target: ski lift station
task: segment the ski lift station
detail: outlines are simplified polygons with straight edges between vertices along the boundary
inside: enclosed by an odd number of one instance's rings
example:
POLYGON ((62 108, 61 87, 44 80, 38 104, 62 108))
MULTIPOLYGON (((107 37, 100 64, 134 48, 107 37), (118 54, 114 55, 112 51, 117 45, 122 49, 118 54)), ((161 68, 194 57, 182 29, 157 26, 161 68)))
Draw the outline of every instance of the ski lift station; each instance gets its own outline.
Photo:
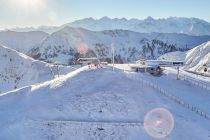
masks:
POLYGON ((135 71, 136 72, 147 72, 151 74, 152 75, 157 76, 161 75, 164 69, 162 68, 167 67, 177 67, 178 69, 178 74, 179 72, 179 67, 183 66, 184 64, 184 62, 180 61, 174 61, 158 60, 141 60, 137 61, 135 65, 131 65, 131 69, 135 71))
POLYGON ((184 65, 184 62, 182 61, 173 61, 159 60, 146 60, 145 63, 145 65, 149 66, 153 66, 168 67, 179 67, 184 65))
POLYGON ((96 66, 103 65, 108 65, 108 62, 104 61, 102 60, 104 59, 98 58, 80 58, 77 60, 77 64, 84 65, 92 65, 96 66))
POLYGON ((100 64, 100 60, 97 58, 79 58, 77 61, 78 64, 85 65, 92 65, 90 64, 95 65, 99 65, 100 64))

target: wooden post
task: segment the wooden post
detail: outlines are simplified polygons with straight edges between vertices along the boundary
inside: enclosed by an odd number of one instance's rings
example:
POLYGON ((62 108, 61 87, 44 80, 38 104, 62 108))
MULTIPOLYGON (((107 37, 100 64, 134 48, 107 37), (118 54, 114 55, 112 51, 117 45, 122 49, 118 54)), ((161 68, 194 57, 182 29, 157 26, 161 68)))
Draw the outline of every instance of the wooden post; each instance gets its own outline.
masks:
POLYGON ((113 69, 113 73, 115 69, 114 68, 115 60, 114 59, 115 51, 113 43, 112 46, 112 57, 113 69))
POLYGON ((179 74, 180 70, 178 65, 177 70, 177 80, 179 80, 179 74))
POLYGON ((59 71, 59 67, 60 66, 56 65, 57 66, 57 70, 58 78, 60 76, 59 71))

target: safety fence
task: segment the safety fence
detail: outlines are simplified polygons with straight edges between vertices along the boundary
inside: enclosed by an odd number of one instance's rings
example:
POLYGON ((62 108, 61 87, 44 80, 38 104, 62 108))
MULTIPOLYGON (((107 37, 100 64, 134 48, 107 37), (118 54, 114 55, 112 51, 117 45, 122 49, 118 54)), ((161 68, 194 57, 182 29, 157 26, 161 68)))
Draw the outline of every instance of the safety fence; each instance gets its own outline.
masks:
MULTIPOLYGON (((180 70, 179 78, 190 83, 194 85, 202 88, 206 90, 210 90, 210 83, 208 82, 204 82, 206 81, 199 80, 199 76, 201 76, 197 73, 194 73, 194 76, 192 75, 191 76, 187 75, 187 73, 191 73, 193 72, 189 71, 180 70), (194 77, 195 76, 196 76, 196 78, 194 77)), ((174 71, 174 69, 170 68, 166 68, 169 72, 171 75, 170 71, 174 71)))
POLYGON ((197 107, 193 105, 188 103, 181 99, 173 95, 172 94, 156 84, 153 83, 149 81, 142 78, 142 77, 131 74, 128 74, 128 78, 129 77, 133 79, 139 80, 142 84, 149 86, 158 91, 158 93, 159 93, 164 96, 173 101, 190 110, 204 118, 210 120, 210 115, 207 113, 201 110, 197 107))
POLYGON ((188 76, 184 75, 179 75, 181 76, 179 77, 185 81, 190 82, 192 84, 200 87, 207 90, 210 90, 210 84, 200 81, 198 81, 198 80, 188 76))

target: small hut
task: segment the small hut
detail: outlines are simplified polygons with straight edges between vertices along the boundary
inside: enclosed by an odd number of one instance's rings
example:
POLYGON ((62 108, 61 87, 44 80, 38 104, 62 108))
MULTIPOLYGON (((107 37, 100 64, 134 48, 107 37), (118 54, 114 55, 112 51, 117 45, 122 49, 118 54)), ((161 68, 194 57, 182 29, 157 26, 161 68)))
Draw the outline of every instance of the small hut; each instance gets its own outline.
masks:
POLYGON ((86 65, 90 65, 99 66, 101 62, 100 61, 98 58, 80 58, 77 60, 77 64, 86 65))

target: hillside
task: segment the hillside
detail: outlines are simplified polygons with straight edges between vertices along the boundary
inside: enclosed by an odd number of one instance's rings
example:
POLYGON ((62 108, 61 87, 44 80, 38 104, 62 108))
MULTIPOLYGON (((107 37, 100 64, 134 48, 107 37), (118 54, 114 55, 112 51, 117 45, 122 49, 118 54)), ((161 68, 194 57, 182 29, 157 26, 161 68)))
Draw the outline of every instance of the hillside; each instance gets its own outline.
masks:
POLYGON ((206 42, 188 51, 184 52, 174 52, 165 54, 159 57, 159 59, 166 60, 170 60, 177 61, 175 60, 185 61, 184 71, 185 70, 191 71, 195 72, 204 73, 204 69, 207 68, 207 73, 210 73, 210 42, 206 42))
POLYGON ((7 46, 18 51, 23 53, 27 53, 31 48, 39 45, 48 35, 47 33, 40 31, 21 32, 9 31, 1 31, 0 34, 0 44, 7 46))
POLYGON ((207 68, 207 73, 209 73, 210 75, 210 42, 207 42, 200 45, 201 46, 196 47, 191 50, 187 52, 186 59, 186 66, 184 68, 189 70, 192 71, 200 72, 204 72, 204 68, 207 68))
MULTIPOLYGON (((0 72, 0 93, 3 93, 10 90, 16 89, 21 87, 38 83, 48 80, 53 79, 55 74, 58 74, 57 69, 58 68, 52 65, 51 66, 46 63, 35 60, 25 55, 14 50, 1 45, 0 46, 0 65, 1 63, 0 72)), ((59 70, 60 74, 64 74, 70 71, 73 68, 59 66, 59 70)))
POLYGON ((119 30, 95 31, 91 31, 81 28, 76 28, 66 27, 61 30, 52 34, 45 39, 40 46, 32 49, 28 54, 33 57, 33 58, 51 62, 58 62, 64 64, 74 64, 78 57, 81 49, 89 49, 81 56, 87 57, 91 57, 108 58, 110 62, 112 51, 112 45, 115 49, 115 58, 117 63, 129 62, 133 62, 139 59, 155 59, 160 56, 168 52, 178 51, 176 50, 184 51, 192 48, 208 40, 210 40, 210 36, 191 36, 183 34, 174 34, 152 33, 141 33, 124 30, 119 30))
POLYGON ((176 52, 170 52, 163 55, 158 58, 159 60, 163 60, 176 61, 185 61, 186 57, 186 55, 187 51, 182 51, 184 52, 178 51, 174 51, 176 52))

